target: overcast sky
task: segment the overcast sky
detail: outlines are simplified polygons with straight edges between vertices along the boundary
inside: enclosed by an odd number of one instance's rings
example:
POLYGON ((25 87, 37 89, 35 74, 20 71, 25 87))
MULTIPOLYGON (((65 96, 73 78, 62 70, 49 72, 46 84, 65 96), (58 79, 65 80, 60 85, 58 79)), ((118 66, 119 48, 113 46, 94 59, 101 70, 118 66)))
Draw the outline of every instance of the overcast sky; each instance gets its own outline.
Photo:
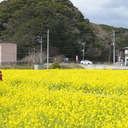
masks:
POLYGON ((128 0, 70 0, 74 5, 75 6, 82 12, 86 19, 87 17, 90 21, 91 22, 98 24, 105 24, 117 27, 123 27, 128 28, 128 0))
MULTIPOLYGON (((128 28, 128 0, 70 0, 74 5, 75 6, 82 12, 86 19, 87 17, 90 21, 91 22, 98 24, 104 24, 113 26, 117 27, 121 27, 128 28)), ((1 1, 3 0, 0 0, 1 1)))

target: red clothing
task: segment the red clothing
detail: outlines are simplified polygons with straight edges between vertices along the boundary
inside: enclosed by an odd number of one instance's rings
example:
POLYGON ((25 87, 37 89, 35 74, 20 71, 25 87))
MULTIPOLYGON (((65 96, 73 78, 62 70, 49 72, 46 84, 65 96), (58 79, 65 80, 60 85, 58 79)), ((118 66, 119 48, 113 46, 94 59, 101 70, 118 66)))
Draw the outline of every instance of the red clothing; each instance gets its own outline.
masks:
POLYGON ((2 74, 0 74, 0 81, 2 81, 2 74))

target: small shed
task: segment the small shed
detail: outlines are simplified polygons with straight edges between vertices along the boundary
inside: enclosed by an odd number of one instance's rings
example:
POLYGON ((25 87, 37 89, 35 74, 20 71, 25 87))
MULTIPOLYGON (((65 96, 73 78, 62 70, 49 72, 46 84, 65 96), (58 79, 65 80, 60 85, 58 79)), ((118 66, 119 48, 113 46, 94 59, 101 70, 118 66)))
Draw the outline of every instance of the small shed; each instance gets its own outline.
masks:
POLYGON ((11 65, 16 64, 17 60, 17 44, 15 42, 7 41, 0 40, 0 66, 5 65, 11 65))

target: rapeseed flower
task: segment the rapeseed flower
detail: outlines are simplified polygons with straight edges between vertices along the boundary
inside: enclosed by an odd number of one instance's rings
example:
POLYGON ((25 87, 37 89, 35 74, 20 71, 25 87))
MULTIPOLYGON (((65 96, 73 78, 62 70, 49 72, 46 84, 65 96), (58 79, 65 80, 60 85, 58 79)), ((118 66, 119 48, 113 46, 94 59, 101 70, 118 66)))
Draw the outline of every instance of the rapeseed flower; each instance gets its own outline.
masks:
POLYGON ((56 69, 54 70, 3 70, 3 80, 0 84, 0 128, 89 128, 127 128, 128 126, 128 78, 127 80, 128 72, 125 70, 88 70, 82 69, 62 70, 56 69))

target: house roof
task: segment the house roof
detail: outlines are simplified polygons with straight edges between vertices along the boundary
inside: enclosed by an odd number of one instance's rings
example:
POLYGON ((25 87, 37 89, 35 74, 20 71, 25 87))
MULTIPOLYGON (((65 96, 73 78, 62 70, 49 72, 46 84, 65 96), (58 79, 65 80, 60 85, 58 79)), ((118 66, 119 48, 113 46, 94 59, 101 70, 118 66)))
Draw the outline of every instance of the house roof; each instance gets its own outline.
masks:
POLYGON ((0 43, 12 43, 16 44, 16 42, 5 40, 0 40, 0 43))
POLYGON ((128 47, 126 47, 122 48, 127 50, 128 48, 128 47))

